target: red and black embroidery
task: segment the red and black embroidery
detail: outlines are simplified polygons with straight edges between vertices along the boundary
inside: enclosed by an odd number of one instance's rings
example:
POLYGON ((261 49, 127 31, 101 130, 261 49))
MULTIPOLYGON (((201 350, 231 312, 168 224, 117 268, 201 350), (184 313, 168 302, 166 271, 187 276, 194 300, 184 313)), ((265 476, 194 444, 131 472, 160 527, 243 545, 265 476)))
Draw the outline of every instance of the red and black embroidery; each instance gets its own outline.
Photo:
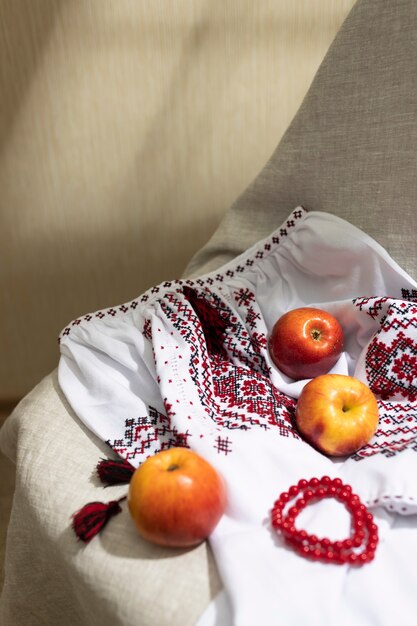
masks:
POLYGON ((361 298, 354 301, 355 306, 379 322, 379 327, 368 345, 365 357, 365 368, 368 385, 378 398, 380 417, 379 427, 371 442, 351 457, 356 461, 379 453, 387 457, 391 457, 407 449, 417 451, 417 306, 414 300, 414 290, 402 289, 403 296, 407 296, 407 301, 387 297, 381 298, 361 298))
POLYGON ((188 441, 190 434, 188 431, 184 432, 179 432, 177 428, 171 424, 171 418, 161 413, 149 405, 147 415, 134 418, 129 418, 124 421, 124 431, 120 438, 105 441, 113 450, 124 458, 131 461, 138 457, 141 462, 160 451, 173 447, 190 447, 188 441))
POLYGON ((417 400, 417 343, 411 338, 406 336, 403 332, 399 332, 391 342, 380 341, 376 336, 369 346, 366 357, 366 370, 369 387, 382 399, 386 400, 395 397, 401 396, 406 399, 413 401, 417 400))
POLYGON ((363 297, 354 299, 353 303, 359 310, 364 312, 368 315, 373 319, 378 319, 379 315, 383 308, 383 305, 391 299, 388 297, 377 297, 373 296, 371 297, 363 297))
POLYGON ((413 302, 417 302, 417 289, 410 289, 402 288, 401 290, 403 299, 406 300, 413 302))
POLYGON ((227 361, 238 362, 267 376, 268 370, 265 361, 261 354, 261 349, 266 347, 267 343, 265 334, 261 332, 253 332, 257 325, 257 321, 261 319, 260 311, 255 310, 255 295, 246 288, 234 292, 234 298, 240 302, 244 319, 240 319, 225 301, 212 291, 205 289, 198 292, 194 289, 184 290, 184 294, 194 309, 200 323, 206 343, 207 352, 211 358, 218 356, 227 361))
POLYGON ((377 432, 371 441, 351 457, 355 460, 361 460, 379 453, 386 457, 391 457, 407 449, 417 451, 417 403, 391 402, 386 402, 382 400, 378 402, 380 415, 380 420, 377 432))
POLYGON ((143 326, 142 333, 147 340, 152 341, 152 332, 151 321, 150 319, 146 319, 143 326))
POLYGON ((223 454, 227 456, 232 450, 231 445, 232 447, 232 443, 229 437, 224 437, 218 436, 215 441, 214 447, 217 451, 219 454, 223 454))
POLYGON ((231 321, 231 316, 218 308, 214 308, 203 295, 199 295, 196 290, 189 287, 184 287, 183 290, 184 295, 194 310, 200 321, 209 354, 213 355, 215 354, 227 359, 227 354, 224 345, 226 330, 232 326, 232 332, 234 329, 234 325, 231 321))
POLYGON ((200 403, 207 416, 215 422, 216 416, 216 407, 213 388, 213 380, 211 363, 203 327, 198 316, 187 299, 185 299, 183 294, 168 293, 164 299, 160 303, 161 309, 184 341, 188 344, 190 353, 188 364, 188 374, 198 390, 200 398, 200 403))
POLYGON ((255 294, 247 288, 241 288, 233 291, 233 296, 239 311, 243 318, 248 331, 242 340, 241 344, 245 347, 246 339, 248 335, 250 345, 248 349, 252 353, 252 366, 261 372, 266 376, 269 376, 270 372, 265 360, 265 352, 267 348, 267 335, 260 310, 256 300, 255 294))
MULTIPOLYGON (((205 289, 198 292, 187 288, 184 292, 190 306, 176 294, 170 294, 161 305, 167 317, 181 335, 190 345, 189 375, 199 393, 201 405, 205 407, 207 414, 218 428, 230 430, 248 430, 253 427, 268 429, 272 427, 278 428, 281 435, 299 437, 293 426, 295 401, 280 393, 274 388, 268 377, 268 371, 264 359, 260 355, 260 345, 264 349, 266 345, 266 338, 257 333, 252 340, 249 329, 245 326, 233 310, 216 294, 205 289)), ((250 307, 254 301, 254 296, 247 289, 234 294, 240 301, 250 307)))
POLYGON ((260 427, 264 429, 279 428, 279 434, 286 437, 290 436, 300 438, 293 424, 295 412, 296 401, 275 389, 268 378, 246 367, 240 367, 224 361, 214 364, 213 373, 214 391, 218 409, 217 425, 230 430, 236 429, 247 430, 254 426, 260 427))
POLYGON ((369 386, 382 400, 403 398, 410 401, 417 401, 417 304, 405 301, 392 299, 386 307, 386 311, 380 321, 380 328, 369 344, 365 361, 367 378, 369 386))

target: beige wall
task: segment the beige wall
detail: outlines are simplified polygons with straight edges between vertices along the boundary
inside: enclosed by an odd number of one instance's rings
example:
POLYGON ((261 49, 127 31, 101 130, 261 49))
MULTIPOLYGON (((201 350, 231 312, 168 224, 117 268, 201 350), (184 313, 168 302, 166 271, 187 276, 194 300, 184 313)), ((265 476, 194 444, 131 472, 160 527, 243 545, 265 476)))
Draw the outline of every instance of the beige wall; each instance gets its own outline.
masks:
POLYGON ((355 0, 151 0, 0 0, 0 400, 23 395, 58 363, 57 333, 75 316, 132 299, 154 283, 179 276, 191 255, 209 238, 225 210, 265 163, 298 107, 323 56, 355 0))

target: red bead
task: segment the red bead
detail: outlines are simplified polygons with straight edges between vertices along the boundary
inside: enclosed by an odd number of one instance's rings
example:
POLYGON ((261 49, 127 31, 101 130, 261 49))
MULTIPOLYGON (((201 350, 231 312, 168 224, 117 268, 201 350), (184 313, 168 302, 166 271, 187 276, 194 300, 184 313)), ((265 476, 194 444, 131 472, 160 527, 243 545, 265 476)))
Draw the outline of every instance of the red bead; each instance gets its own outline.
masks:
POLYGON ((293 485, 294 486, 291 486, 288 492, 289 496, 292 497, 296 496, 299 492, 299 488, 297 486, 293 485))
POLYGON ((278 527, 281 526, 282 522, 282 516, 280 515, 276 515, 276 514, 272 516, 272 523, 274 527, 278 527))
POLYGON ((339 564, 343 564, 347 563, 347 558, 345 555, 337 554, 335 557, 333 562, 339 564))
POLYGON ((311 554, 314 559, 320 559, 320 558, 322 555, 322 553, 320 549, 319 548, 315 548, 311 554))
POLYGON ((358 560, 358 555, 354 553, 350 553, 347 557, 347 562, 351 563, 352 564, 356 563, 358 560))
POLYGON ((304 479, 300 479, 297 484, 297 485, 300 490, 304 490, 308 485, 308 481, 304 479))
POLYGON ((321 484, 324 485, 329 485, 331 482, 331 478, 328 476, 323 476, 321 479, 321 484))

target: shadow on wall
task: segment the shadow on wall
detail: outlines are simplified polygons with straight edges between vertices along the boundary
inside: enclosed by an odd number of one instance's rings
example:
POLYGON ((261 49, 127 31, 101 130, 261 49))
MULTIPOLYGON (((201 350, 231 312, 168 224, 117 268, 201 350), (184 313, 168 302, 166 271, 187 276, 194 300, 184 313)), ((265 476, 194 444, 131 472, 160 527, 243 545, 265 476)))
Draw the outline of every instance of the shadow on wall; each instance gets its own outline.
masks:
POLYGON ((58 363, 57 333, 73 319, 92 311, 130 301, 155 283, 179 277, 195 252, 210 238, 223 214, 263 166, 287 126, 339 24, 353 0, 335 0, 265 3, 205 1, 194 3, 136 0, 114 2, 67 0, 0 0, 0 89, 6 95, 0 99, 0 238, 2 261, 0 265, 0 399, 22 396, 58 363))
MULTIPOLYGON (((3 251, 5 261, 0 271, 0 287, 4 304, 0 317, 0 346, 6 358, 0 359, 0 401, 21 397, 57 364, 59 358, 57 333, 75 317, 135 298, 152 285, 166 279, 178 278, 195 250, 207 240, 218 223, 207 194, 194 206, 197 188, 202 186, 198 176, 185 185, 187 164, 174 159, 181 147, 165 146, 172 137, 171 126, 185 125, 180 100, 194 66, 193 60, 204 40, 204 26, 190 29, 180 40, 181 50, 162 92, 157 80, 152 86, 158 107, 144 106, 148 93, 140 103, 129 89, 106 102, 96 102, 134 79, 136 62, 150 51, 140 42, 140 14, 146 7, 141 2, 133 23, 118 22, 117 8, 101 12, 95 32, 95 13, 66 0, 0 0, 0 82, 6 96, 0 100, 0 176, 4 195, 0 199, 0 229, 7 241, 3 251), (133 43, 120 51, 121 35, 126 32, 133 43), (131 129, 128 121, 132 109, 143 109, 131 117, 131 129), (103 154, 107 148, 116 148, 116 154, 103 154), (171 207, 186 207, 180 214, 171 207), (137 122, 146 119, 137 133, 137 122), (119 119, 127 112, 126 123, 119 119), (118 62, 123 76, 118 78, 118 62)), ((198 140, 198 126, 206 125, 204 108, 187 126, 182 146, 195 145, 194 162, 198 163, 198 151, 207 149, 198 140)), ((152 37, 145 24, 144 37, 152 37)), ((133 4, 124 10, 135 12, 133 4)))
POLYGON ((57 15, 67 0, 42 0, 38 2, 36 11, 30 10, 34 0, 0 0, 0 70, 1 82, 4 96, 0 100, 0 158, 17 118, 32 80, 36 74, 36 70, 44 48, 47 43, 57 15))

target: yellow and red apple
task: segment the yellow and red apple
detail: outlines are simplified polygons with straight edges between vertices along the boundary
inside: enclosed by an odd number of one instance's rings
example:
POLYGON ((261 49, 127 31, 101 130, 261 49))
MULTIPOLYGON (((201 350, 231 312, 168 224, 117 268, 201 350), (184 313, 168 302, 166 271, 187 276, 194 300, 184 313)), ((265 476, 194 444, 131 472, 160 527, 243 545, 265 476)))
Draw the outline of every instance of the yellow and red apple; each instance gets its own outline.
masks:
POLYGON ((285 374, 295 380, 311 378, 327 373, 336 363, 343 349, 344 337, 342 327, 336 318, 326 311, 317 308, 303 307, 289 311, 280 317, 275 323, 269 338, 269 351, 274 364, 285 374))
POLYGON ((197 545, 211 534, 224 512, 226 504, 226 490, 222 478, 210 463, 188 448, 177 447, 162 451, 147 459, 134 473, 129 485, 128 498, 128 507, 138 531, 146 539, 159 545, 177 547, 185 547, 197 545))
POLYGON ((317 449, 329 456, 347 456, 357 451, 370 441, 377 428, 378 422, 378 406, 376 398, 369 387, 354 377, 335 374, 326 374, 317 377, 307 383, 303 389, 297 402, 296 411, 296 425, 301 435, 317 449))

